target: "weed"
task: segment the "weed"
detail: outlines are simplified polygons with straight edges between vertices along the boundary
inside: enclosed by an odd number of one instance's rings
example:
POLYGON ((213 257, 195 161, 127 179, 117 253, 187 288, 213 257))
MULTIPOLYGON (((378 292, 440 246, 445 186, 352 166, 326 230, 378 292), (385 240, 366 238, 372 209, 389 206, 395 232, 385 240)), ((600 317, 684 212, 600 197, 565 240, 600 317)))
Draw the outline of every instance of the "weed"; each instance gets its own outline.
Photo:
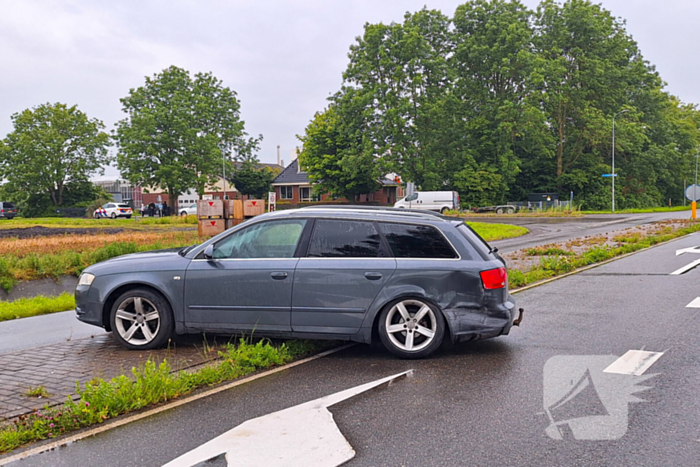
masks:
POLYGON ((25 396, 29 397, 38 398, 46 398, 50 396, 50 395, 47 390, 42 386, 41 385, 34 387, 30 387, 26 393, 25 392, 25 396))
POLYGON ((0 321, 4 321, 14 319, 70 310, 75 308, 74 296, 65 292, 56 297, 39 296, 31 298, 23 298, 10 302, 0 301, 0 321))
POLYGON ((574 255, 574 253, 557 247, 549 247, 546 246, 542 247, 527 248, 526 252, 528 256, 569 256, 574 255))

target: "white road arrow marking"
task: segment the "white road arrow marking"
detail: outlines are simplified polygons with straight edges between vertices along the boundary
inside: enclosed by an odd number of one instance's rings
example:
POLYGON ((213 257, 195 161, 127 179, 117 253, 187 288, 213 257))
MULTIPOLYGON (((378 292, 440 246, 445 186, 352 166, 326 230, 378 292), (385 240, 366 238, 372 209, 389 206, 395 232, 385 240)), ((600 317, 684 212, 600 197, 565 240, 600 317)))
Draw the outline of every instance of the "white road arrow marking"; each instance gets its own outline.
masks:
POLYGON ((685 253, 691 253, 700 254, 700 249, 697 249, 700 247, 695 246, 697 247, 693 247, 676 250, 676 256, 678 256, 685 253))
POLYGON ((663 352, 653 352, 638 350, 630 350, 602 371, 606 373, 614 373, 628 375, 640 376, 663 355, 663 352))
POLYGON ((687 305, 686 304, 686 308, 700 308, 700 297, 697 297, 687 305))
POLYGON ((669 274, 672 275, 680 275, 700 265, 700 260, 697 260, 669 274))
POLYGON ((227 466, 337 466, 346 462, 354 457, 355 452, 339 430, 328 407, 405 375, 411 374, 413 369, 352 388, 270 414, 247 421, 227 432, 164 465, 163 467, 191 467, 226 453, 227 466))

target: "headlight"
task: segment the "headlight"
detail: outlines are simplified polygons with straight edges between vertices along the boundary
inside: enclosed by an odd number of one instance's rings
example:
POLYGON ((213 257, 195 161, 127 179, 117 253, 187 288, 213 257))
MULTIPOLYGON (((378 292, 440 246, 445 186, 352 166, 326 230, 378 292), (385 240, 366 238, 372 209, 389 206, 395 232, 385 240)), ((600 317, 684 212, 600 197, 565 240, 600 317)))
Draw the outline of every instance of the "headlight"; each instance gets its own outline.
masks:
POLYGON ((95 275, 87 273, 82 273, 79 279, 78 286, 90 286, 94 280, 95 279, 95 275))

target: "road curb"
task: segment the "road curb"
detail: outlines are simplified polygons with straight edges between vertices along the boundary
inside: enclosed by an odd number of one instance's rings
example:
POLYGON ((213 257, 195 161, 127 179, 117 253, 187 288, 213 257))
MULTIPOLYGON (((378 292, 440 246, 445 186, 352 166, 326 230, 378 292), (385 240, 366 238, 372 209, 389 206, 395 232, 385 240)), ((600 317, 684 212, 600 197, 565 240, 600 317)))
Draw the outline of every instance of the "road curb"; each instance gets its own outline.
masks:
POLYGON ((688 237, 688 236, 700 233, 700 232, 695 232, 685 235, 663 242, 632 252, 609 259, 598 263, 592 264, 558 276, 547 279, 510 291, 511 294, 514 294, 526 291, 530 289, 544 285, 554 281, 592 269, 639 253, 677 241, 688 237))
POLYGON ((211 388, 202 391, 194 394, 177 399, 137 413, 118 417, 103 424, 39 446, 29 448, 24 451, 5 457, 0 457, 0 467, 21 460, 108 431, 157 414, 233 388, 256 380, 324 357, 356 345, 351 343, 281 366, 267 370, 211 388))

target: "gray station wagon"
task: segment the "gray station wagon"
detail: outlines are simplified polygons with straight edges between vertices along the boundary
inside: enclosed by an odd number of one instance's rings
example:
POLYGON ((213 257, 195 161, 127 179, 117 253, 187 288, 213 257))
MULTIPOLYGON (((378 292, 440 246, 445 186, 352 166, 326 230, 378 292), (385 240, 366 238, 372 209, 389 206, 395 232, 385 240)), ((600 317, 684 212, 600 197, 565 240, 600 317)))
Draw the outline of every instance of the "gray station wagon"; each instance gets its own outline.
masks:
POLYGON ((207 332, 232 334, 240 332, 271 337, 350 340, 365 343, 380 340, 389 351, 403 358, 422 358, 434 352, 442 343, 488 338, 509 333, 515 317, 515 303, 509 293, 504 260, 464 222, 434 213, 386 209, 316 207, 275 212, 258 216, 201 244, 180 249, 125 255, 88 267, 80 277, 75 294, 77 319, 112 331, 116 340, 129 349, 148 349, 163 345, 175 334, 207 332))

